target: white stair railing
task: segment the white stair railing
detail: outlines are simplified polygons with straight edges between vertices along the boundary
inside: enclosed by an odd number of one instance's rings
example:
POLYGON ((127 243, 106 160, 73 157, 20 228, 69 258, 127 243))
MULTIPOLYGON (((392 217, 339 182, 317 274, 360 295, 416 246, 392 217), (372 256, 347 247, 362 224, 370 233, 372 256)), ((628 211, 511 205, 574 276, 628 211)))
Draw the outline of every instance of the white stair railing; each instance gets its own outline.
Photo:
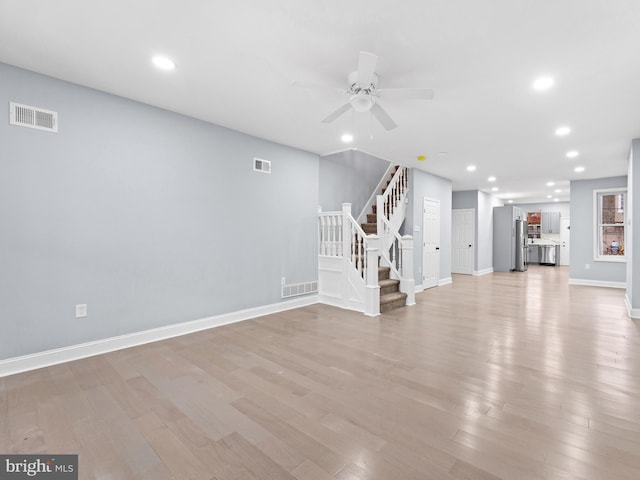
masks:
POLYGON ((367 236, 351 214, 351 204, 342 204, 342 211, 332 212, 318 212, 319 231, 319 293, 324 302, 347 308, 362 311, 368 315, 374 316, 380 314, 378 275, 379 239, 377 235, 367 236))
POLYGON ((382 262, 391 268, 391 277, 400 280, 400 291, 407 294, 407 305, 415 305, 415 282, 413 274, 413 237, 409 235, 401 236, 399 230, 406 216, 406 206, 408 194, 408 168, 400 166, 396 172, 383 194, 376 197, 377 224, 377 232, 380 237, 381 253, 382 262))
POLYGON ((398 231, 394 229, 389 220, 383 217, 382 221, 383 227, 379 232, 382 239, 386 239, 386 243, 387 247, 381 250, 381 266, 385 265, 390 267, 390 277, 401 281, 399 287, 400 291, 407 294, 406 305, 415 305, 415 281, 413 273, 413 237, 409 235, 401 236, 398 231))
POLYGON ((378 232, 382 231, 382 218, 386 218, 397 231, 399 229, 406 216, 406 204, 408 192, 408 169, 403 166, 399 167, 383 194, 376 197, 377 222, 378 232))

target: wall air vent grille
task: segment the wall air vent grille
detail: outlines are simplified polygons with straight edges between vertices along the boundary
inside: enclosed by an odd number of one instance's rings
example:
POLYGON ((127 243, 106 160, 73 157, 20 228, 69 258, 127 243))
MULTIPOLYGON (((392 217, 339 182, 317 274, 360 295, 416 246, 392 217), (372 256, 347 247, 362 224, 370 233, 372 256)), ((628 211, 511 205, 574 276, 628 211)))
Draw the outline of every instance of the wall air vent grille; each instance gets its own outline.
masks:
POLYGON ((12 102, 10 102, 10 124, 20 126, 53 132, 58 132, 58 116, 57 112, 12 102))
POLYGON ((286 298, 294 296, 303 295, 313 293, 317 293, 318 289, 318 281, 308 282, 296 284, 282 285, 282 293, 281 297, 286 298))
POLYGON ((271 161, 266 160, 257 158, 254 157, 253 162, 253 167, 254 171, 271 174, 271 161))

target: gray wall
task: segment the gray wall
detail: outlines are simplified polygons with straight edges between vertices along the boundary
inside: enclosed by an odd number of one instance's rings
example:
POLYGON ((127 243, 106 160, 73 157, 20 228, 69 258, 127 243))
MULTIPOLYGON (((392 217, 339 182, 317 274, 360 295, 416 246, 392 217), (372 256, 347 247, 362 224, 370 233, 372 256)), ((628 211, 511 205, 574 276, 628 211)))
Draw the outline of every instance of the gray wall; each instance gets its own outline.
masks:
POLYGON ((522 208, 526 219, 526 213, 529 212, 541 211, 550 212, 560 212, 561 217, 570 217, 570 202, 546 202, 548 203, 524 204, 515 204, 513 205, 522 208))
POLYGON ((414 274, 416 287, 422 285, 422 256, 423 202, 424 197, 440 201, 440 216, 441 220, 440 237, 440 266, 439 279, 447 279, 451 277, 451 258, 452 254, 451 239, 452 181, 415 169, 410 169, 409 179, 411 200, 408 205, 406 218, 401 234, 413 235, 416 240, 414 244, 414 274), (414 232, 414 226, 418 226, 420 231, 414 232))
POLYGON ((0 249, 0 359, 12 357, 278 302, 282 275, 291 283, 317 280, 317 248, 316 215, 318 202, 319 160, 317 156, 155 108, 0 64, 0 106, 14 101, 60 112, 58 135, 9 125, 7 120, 0 122, 0 218, 2 222, 0 249), (271 175, 251 171, 253 156, 273 161, 271 175), (81 320, 74 317, 74 305, 87 303, 89 316, 81 320))
POLYGON ((478 190, 472 190, 470 191, 457 191, 452 193, 452 209, 477 209, 478 205, 478 190))
POLYGON ((588 280, 610 282, 626 282, 626 264, 619 262, 594 261, 594 246, 593 242, 594 232, 593 201, 593 190, 622 187, 627 187, 627 176, 591 180, 571 181, 570 207, 571 227, 570 262, 570 279, 588 280), (586 263, 590 265, 590 269, 585 268, 586 263))
POLYGON ((319 193, 321 206, 323 211, 332 211, 341 210, 341 203, 352 203, 352 214, 356 219, 362 210, 390 164, 386 161, 357 150, 350 150, 321 157, 319 170, 320 180, 319 193))

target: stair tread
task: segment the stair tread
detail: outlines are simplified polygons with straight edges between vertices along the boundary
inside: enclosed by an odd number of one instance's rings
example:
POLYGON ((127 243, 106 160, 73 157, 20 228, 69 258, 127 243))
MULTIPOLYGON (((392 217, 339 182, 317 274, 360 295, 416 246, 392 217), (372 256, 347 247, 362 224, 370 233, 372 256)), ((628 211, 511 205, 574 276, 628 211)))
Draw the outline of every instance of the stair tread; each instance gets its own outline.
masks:
POLYGON ((378 282, 380 287, 387 286, 400 283, 400 280, 394 279, 383 279, 378 282))
POLYGON ((398 292, 388 294, 380 296, 380 304, 390 303, 396 301, 404 299, 406 299, 407 295, 406 293, 398 292))

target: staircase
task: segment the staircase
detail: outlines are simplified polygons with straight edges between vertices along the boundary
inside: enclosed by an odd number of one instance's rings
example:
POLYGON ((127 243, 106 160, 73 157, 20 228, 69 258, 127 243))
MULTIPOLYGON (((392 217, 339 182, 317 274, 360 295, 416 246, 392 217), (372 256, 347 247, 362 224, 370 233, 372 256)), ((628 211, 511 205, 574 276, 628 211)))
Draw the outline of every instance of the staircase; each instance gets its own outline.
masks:
MULTIPOLYGON (((390 267, 378 266, 378 281, 380 288, 380 314, 393 309, 406 306, 407 294, 400 292, 400 280, 390 278, 390 267)), ((362 229, 367 235, 376 234, 378 233, 377 205, 372 205, 372 213, 366 214, 367 222, 361 224, 362 229)), ((400 166, 395 166, 386 185, 390 184, 392 179, 400 166)), ((386 190, 386 186, 382 193, 386 190)))
POLYGON ((408 169, 404 167, 391 167, 375 189, 383 194, 373 193, 367 204, 372 206, 372 213, 361 212, 357 219, 352 216, 350 203, 343 203, 340 211, 323 212, 320 206, 318 212, 318 289, 321 302, 352 310, 360 311, 369 316, 374 316, 402 306, 415 304, 415 285, 413 275, 413 237, 409 235, 400 235, 399 230, 405 218, 408 199, 408 169))

